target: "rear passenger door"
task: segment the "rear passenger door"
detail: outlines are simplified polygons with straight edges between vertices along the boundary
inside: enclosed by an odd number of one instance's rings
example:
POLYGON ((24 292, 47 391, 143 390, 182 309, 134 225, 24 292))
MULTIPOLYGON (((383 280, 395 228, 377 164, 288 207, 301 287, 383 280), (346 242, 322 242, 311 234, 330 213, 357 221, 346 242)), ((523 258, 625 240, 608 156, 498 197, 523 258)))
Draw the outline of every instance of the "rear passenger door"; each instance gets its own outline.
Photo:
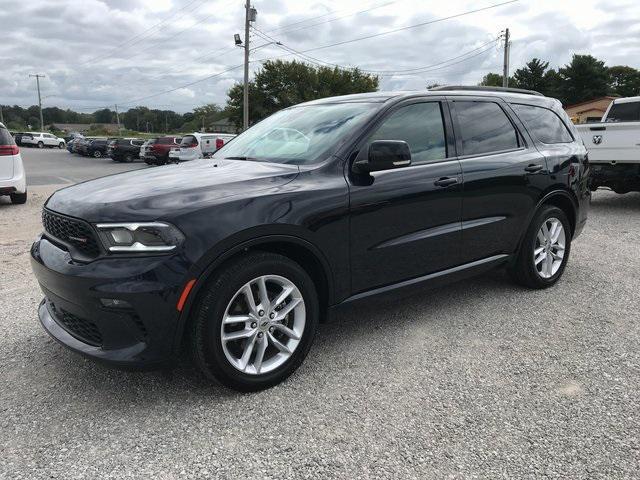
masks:
POLYGON ((536 206, 547 184, 548 172, 544 157, 534 146, 519 120, 507 104, 500 99, 492 97, 462 97, 450 99, 458 150, 464 181, 462 216, 462 255, 465 263, 515 251, 532 209, 536 206))

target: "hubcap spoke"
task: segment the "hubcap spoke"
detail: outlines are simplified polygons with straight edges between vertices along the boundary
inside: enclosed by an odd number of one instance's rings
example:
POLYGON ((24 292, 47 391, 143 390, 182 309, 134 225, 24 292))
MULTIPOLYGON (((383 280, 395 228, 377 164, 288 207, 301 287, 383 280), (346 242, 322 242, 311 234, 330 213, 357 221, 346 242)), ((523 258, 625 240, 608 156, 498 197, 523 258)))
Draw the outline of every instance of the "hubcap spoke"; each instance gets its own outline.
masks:
POLYGON ((251 329, 244 329, 246 330, 241 330, 233 332, 223 334, 222 339, 225 343, 237 340, 248 338, 255 332, 251 329))
POLYGON ((295 340, 299 340, 300 336, 293 330, 282 324, 274 324, 273 326, 280 331, 286 335, 290 338, 295 340))
POLYGON ((242 289, 242 293, 243 293, 246 299, 250 312, 250 313, 257 314, 257 309, 254 298, 253 293, 251 289, 250 284, 246 284, 242 289))
POLYGON ((277 339, 270 333, 268 334, 269 338, 269 341, 279 350, 283 353, 291 355, 290 354, 292 353, 286 345, 282 343, 277 339))
POLYGON ((258 346, 254 362, 254 366, 257 374, 261 373, 261 369, 264 357, 265 352, 268 346, 269 341, 267 336, 263 336, 258 342, 258 346))
POLYGON ((264 277, 260 277, 257 282, 260 300, 261 307, 264 309, 268 307, 270 303, 267 290, 265 278, 264 277))
POLYGON ((285 318, 302 300, 301 298, 294 298, 282 309, 277 312, 276 320, 281 320, 285 318))
POLYGON ((271 305, 272 309, 276 307, 286 300, 289 295, 293 292, 293 287, 288 287, 283 289, 283 290, 274 301, 273 301, 271 305))
POLYGON ((224 318, 223 323, 227 325, 242 323, 245 323, 253 320, 253 317, 249 315, 226 315, 224 318))
POLYGON ((246 341, 244 348, 243 354, 239 360, 239 365, 241 370, 246 370, 249 360, 253 352, 254 346, 255 345, 257 336, 253 335, 250 339, 246 341))
POLYGON ((544 252, 542 253, 536 258, 535 263, 537 265, 538 265, 547 258, 547 256, 546 252, 542 251, 544 252))

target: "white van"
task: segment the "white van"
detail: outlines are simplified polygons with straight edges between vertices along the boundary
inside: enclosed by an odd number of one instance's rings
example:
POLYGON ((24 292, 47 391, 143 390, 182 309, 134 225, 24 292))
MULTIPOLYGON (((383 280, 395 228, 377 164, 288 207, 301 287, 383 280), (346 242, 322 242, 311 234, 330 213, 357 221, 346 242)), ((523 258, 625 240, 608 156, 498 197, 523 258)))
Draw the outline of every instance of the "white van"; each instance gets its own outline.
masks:
POLYGON ((180 162, 198 159, 207 157, 211 155, 225 144, 236 136, 235 134, 217 133, 197 133, 188 134, 183 137, 179 146, 173 148, 169 153, 169 161, 176 162, 180 162))
POLYGON ((0 123, 0 195, 9 195, 12 203, 17 204, 24 204, 27 200, 27 191, 26 178, 22 160, 19 149, 10 133, 2 123, 0 123))

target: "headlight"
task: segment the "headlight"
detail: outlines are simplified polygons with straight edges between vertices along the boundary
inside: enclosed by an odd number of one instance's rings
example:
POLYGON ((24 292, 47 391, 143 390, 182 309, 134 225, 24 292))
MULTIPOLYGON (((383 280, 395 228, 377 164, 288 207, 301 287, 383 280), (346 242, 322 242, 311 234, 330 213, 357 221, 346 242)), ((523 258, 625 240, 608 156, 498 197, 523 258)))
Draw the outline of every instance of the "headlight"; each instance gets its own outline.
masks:
POLYGON ((147 223, 105 223, 96 225, 99 235, 104 246, 110 252, 123 253, 167 252, 173 250, 183 242, 184 236, 177 228, 169 224, 161 222, 151 222, 147 223))

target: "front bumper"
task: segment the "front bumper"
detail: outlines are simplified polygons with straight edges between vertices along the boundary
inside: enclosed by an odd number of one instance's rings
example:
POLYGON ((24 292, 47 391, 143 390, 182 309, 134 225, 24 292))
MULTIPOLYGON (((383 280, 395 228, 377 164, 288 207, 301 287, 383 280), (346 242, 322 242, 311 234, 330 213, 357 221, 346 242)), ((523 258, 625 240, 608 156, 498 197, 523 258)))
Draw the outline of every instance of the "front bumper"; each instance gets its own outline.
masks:
POLYGON ((32 268, 45 296, 38 310, 40 321, 45 330, 60 343, 72 350, 94 359, 122 366, 147 367, 168 363, 175 359, 179 351, 180 315, 176 308, 177 302, 185 281, 188 266, 180 255, 148 257, 122 258, 109 257, 101 258, 89 263, 80 263, 71 259, 70 254, 45 238, 40 238, 32 245, 31 258, 32 268), (128 302, 127 308, 105 307, 100 299, 118 300, 128 302))

